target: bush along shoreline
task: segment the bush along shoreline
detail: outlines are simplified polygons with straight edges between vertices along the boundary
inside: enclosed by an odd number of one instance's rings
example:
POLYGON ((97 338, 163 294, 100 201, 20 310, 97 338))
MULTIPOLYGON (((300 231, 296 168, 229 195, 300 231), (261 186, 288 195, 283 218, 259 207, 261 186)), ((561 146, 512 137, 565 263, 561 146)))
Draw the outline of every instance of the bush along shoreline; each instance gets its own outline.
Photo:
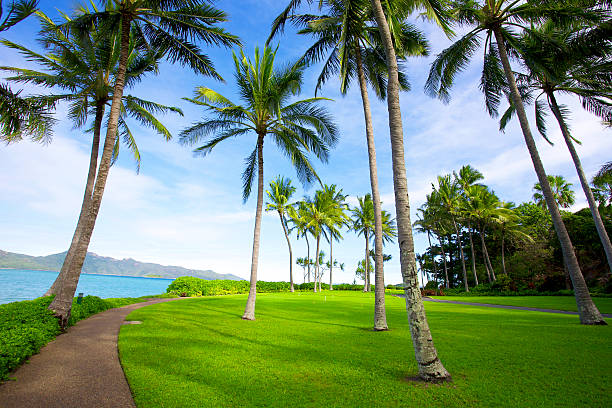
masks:
MULTIPOLYGON (((18 367, 31 356, 38 353, 41 348, 61 333, 59 322, 48 308, 54 297, 51 296, 29 300, 9 303, 0 305, 0 381, 8 380, 10 373, 18 367)), ((135 303, 143 302, 152 297, 160 297, 160 295, 136 298, 114 298, 104 299, 94 296, 86 296, 82 298, 81 302, 77 304, 77 298, 73 302, 72 311, 68 326, 72 326, 79 321, 98 313, 111 309, 135 303)))

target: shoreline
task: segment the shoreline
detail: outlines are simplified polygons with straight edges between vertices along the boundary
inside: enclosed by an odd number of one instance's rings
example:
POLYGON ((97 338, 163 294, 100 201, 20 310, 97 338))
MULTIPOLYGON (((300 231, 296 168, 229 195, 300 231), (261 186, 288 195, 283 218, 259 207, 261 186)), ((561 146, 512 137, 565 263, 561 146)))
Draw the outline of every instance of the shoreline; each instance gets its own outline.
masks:
MULTIPOLYGON (((96 273, 92 273, 82 272, 82 274, 90 275, 107 276, 119 277, 134 278, 158 279, 175 280, 176 278, 169 277, 155 276, 144 276, 126 275, 108 274, 96 273)), ((0 267, 0 270, 27 271, 38 271, 49 272, 60 273, 57 271, 46 269, 30 269, 16 268, 0 267)))

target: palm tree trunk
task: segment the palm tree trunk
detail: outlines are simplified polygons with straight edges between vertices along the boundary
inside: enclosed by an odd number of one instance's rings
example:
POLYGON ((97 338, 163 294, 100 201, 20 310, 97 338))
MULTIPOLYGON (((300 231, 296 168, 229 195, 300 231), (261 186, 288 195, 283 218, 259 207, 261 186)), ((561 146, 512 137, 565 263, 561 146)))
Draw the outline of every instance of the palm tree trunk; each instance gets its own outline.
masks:
POLYGON ((581 323, 589 325, 607 325, 600 312, 593 302, 576 257, 573 250, 572 244, 556 204, 534 140, 530 130, 526 114, 509 61, 500 26, 493 28, 501 60, 510 89, 512 97, 527 146, 547 205, 560 243, 565 263, 568 269, 573 284, 576 301, 581 323))
POLYGON ((367 229, 366 229, 364 233, 366 243, 365 250, 364 279, 364 287, 363 292, 369 292, 370 288, 369 281, 370 276, 369 263, 369 235, 367 229))
POLYGON ((469 226, 468 224, 471 255, 471 263, 473 275, 474 276, 475 286, 478 286, 479 284, 478 278, 476 270, 475 252, 473 242, 473 230, 470 224, 469 226))
POLYGON ((487 261, 486 251, 486 247, 484 239, 484 228, 479 224, 480 231, 479 232, 481 239, 481 243, 483 262, 486 271, 489 284, 491 284, 493 281, 491 277, 491 270, 487 261))
POLYGON ((287 229, 286 223, 284 219, 283 214, 279 211, 279 215, 287 243, 289 252, 289 256, 290 276, 290 291, 294 293, 294 286, 292 268, 293 263, 292 258, 292 249, 287 229))
POLYGON ((316 238, 316 247, 315 262, 315 266, 314 287, 314 292, 317 292, 317 285, 319 278, 319 259, 320 239, 320 233, 316 238))
POLYGON ((442 254, 443 263, 445 280, 445 289, 449 289, 448 267, 447 264, 446 253, 443 246, 443 242, 440 236, 436 235, 438 239, 440 246, 442 254))
POLYGON ((307 245, 307 256, 308 256, 307 260, 308 280, 309 284, 311 281, 311 270, 310 266, 311 261, 310 256, 310 249, 308 237, 308 233, 306 231, 305 233, 305 237, 307 245))
POLYGON ((385 50, 388 72, 387 95, 390 135, 392 152, 393 173, 398 240, 400 251, 400 261, 406 297, 406 305, 412 340, 419 371, 419 377, 426 381, 449 381, 451 377, 438 358, 428 324, 424 307, 419 288, 410 215, 410 208, 404 155, 403 132, 399 99, 399 85, 397 60, 391 36, 380 0, 371 0, 381 37, 385 50))
POLYGON ((88 173, 84 195, 79 217, 71 243, 58 276, 51 286, 43 296, 49 296, 57 293, 62 281, 70 268, 71 263, 83 230, 84 226, 87 222, 89 212, 91 208, 92 194, 96 177, 97 163, 102 122, 104 114, 105 101, 97 104, 95 110, 94 129, 88 173))
POLYGON ((449 280, 449 284, 454 287, 454 275, 455 260, 453 257, 453 253, 451 245, 452 243, 451 236, 447 234, 446 239, 448 240, 448 244, 449 248, 448 247, 449 265, 449 269, 450 269, 452 273, 451 273, 450 277, 453 281, 451 283, 449 280))
POLYGON ((333 271, 333 239, 332 234, 330 229, 330 268, 329 266, 330 277, 329 290, 332 291, 333 289, 332 273, 333 271))
POLYGON ((360 47, 355 47, 356 64, 358 71, 358 76, 364 114, 369 163, 370 179, 374 212, 374 221, 375 255, 374 259, 375 273, 375 296, 374 331, 380 331, 389 330, 386 321, 383 254, 382 223, 380 196, 378 185, 376 154, 373 129, 373 125, 365 75, 362 62, 360 47))
POLYGON ((437 276, 437 267, 435 259, 433 252, 433 248, 431 242, 430 232, 428 230, 427 233, 428 240, 431 256, 431 258, 433 266, 433 270, 434 276, 437 276))
POLYGON ((107 129, 103 151, 92 195, 91 210, 88 214, 88 219, 84 226, 84 230, 78 242, 74 256, 53 301, 49 304, 49 309, 54 311, 54 315, 58 318, 61 327, 66 328, 69 321, 74 294, 76 290, 92 233, 94 229, 111 163, 113 151, 117 134, 126 70, 129 53, 129 35, 131 23, 129 18, 123 17, 121 21, 121 39, 119 65, 118 65, 107 129))
POLYGON ((486 245, 485 238, 484 240, 485 231, 483 227, 481 235, 483 250, 483 256, 487 267, 489 272, 490 272, 492 281, 495 281, 496 279, 495 273, 491 263, 486 245))
POLYGON ((257 144, 258 166, 258 181, 257 202, 252 255, 252 263, 251 268, 249 293, 244 313, 242 317, 243 320, 255 320, 256 287, 257 281, 258 260, 260 241, 261 220, 262 216, 263 200, 264 189, 263 150, 264 138, 265 134, 259 134, 257 144))
POLYGON ((502 272, 507 275, 506 267, 505 262, 505 235, 503 230, 502 229, 501 244, 501 252, 502 268, 502 272))
POLYGON ((453 222, 457 237, 457 242, 459 249, 460 257, 462 266, 462 270, 464 286, 466 292, 469 292, 469 288, 467 280, 467 275, 465 262, 463 250, 463 247, 459 230, 456 222, 453 217, 453 222))
POLYGON ((593 217, 596 229, 605 252, 610 271, 612 272, 612 245, 609 237, 607 233, 587 179, 583 170, 580 159, 574 146, 568 129, 562 116, 553 92, 547 93, 551 108, 559 124, 564 139, 572 158, 590 209, 593 217))

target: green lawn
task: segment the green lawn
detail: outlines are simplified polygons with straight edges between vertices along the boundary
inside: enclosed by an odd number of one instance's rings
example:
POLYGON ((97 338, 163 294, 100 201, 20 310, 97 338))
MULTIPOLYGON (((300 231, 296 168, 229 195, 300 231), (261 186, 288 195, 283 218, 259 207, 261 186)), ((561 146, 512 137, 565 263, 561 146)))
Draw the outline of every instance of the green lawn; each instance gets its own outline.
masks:
POLYGON ((132 312, 127 320, 141 320, 142 325, 122 325, 119 340, 120 357, 138 407, 249 407, 253 406, 370 407, 519 407, 611 407, 612 395, 609 390, 612 373, 611 326, 580 326, 577 316, 572 316, 434 303, 426 303, 429 320, 441 358, 455 379, 453 384, 434 385, 410 382, 404 378, 417 374, 403 299, 387 296, 388 323, 392 331, 372 333, 373 295, 356 292, 325 292, 321 294, 304 293, 260 294, 257 299, 257 321, 241 321, 246 295, 200 298, 154 305, 132 312))
MULTIPOLYGON (((502 305, 520 306, 571 311, 578 311, 574 296, 431 296, 437 299, 467 302, 474 303, 484 303, 502 305)), ((599 309, 601 313, 612 313, 612 298, 603 298, 593 297, 593 300, 599 309)))

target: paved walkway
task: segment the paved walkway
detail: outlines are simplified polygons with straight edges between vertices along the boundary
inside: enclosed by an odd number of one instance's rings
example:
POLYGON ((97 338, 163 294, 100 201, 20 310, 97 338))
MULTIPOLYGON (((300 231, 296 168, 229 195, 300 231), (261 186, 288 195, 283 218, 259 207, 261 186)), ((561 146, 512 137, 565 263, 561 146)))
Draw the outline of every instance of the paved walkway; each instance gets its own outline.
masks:
POLYGON ((0 408, 104 408, 128 408, 135 407, 131 392, 119 361, 117 344, 119 329, 125 318, 131 311, 156 303, 171 301, 177 299, 155 299, 148 301, 108 310, 81 321, 44 347, 39 354, 33 356, 12 375, 17 381, 8 381, 0 386, 0 408))
MULTIPOLYGON (((431 302, 456 304, 476 306, 490 307, 494 308, 511 309, 522 310, 543 312, 550 313, 564 314, 569 315, 578 315, 578 312, 552 309, 535 308, 529 307, 507 305, 503 305, 482 303, 469 302, 455 301, 439 299, 435 299, 427 297, 424 297, 423 300, 431 302)), ((606 318, 612 318, 612 314, 606 314, 602 313, 602 316, 606 318)))

